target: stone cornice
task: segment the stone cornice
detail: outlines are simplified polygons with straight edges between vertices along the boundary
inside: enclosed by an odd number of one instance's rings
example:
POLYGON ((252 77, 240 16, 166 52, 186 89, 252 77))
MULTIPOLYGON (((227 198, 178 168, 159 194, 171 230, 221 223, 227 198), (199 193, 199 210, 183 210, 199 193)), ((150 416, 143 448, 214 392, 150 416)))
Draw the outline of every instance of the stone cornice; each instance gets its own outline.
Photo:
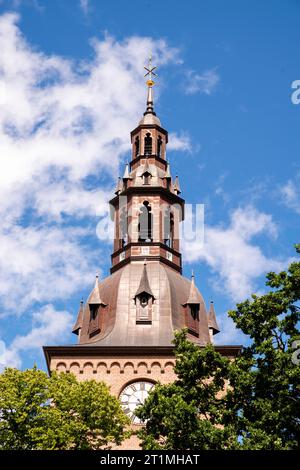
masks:
POLYGON ((143 159, 144 161, 148 156, 149 160, 150 158, 154 158, 157 161, 163 164, 165 164, 164 165, 166 169, 168 162, 164 159, 155 154, 150 154, 152 155, 139 155, 130 161, 130 167, 132 170, 132 166, 136 163, 143 159))
POLYGON ((139 124, 136 128, 132 130, 130 134, 131 136, 131 143, 132 141, 132 137, 138 132, 142 129, 156 129, 160 132, 166 136, 166 143, 168 143, 168 133, 165 129, 160 126, 156 124, 139 124))
MULTIPOLYGON (((111 274, 132 261, 140 261, 144 259, 146 259, 149 261, 159 261, 165 264, 182 274, 182 267, 171 261, 170 261, 162 256, 143 255, 135 256, 130 255, 126 258, 110 268, 110 272, 111 274)), ((181 262, 181 254, 180 256, 180 264, 181 262)), ((113 256, 112 254, 111 257, 113 256)))
MULTIPOLYGON (((90 343, 85 345, 53 346, 44 346, 43 349, 49 374, 50 374, 50 362, 51 358, 56 357, 60 358, 67 357, 105 357, 128 356, 136 356, 140 357, 147 356, 174 356, 174 346, 103 346, 90 343)), ((215 350, 225 357, 236 357, 242 352, 242 345, 216 345, 215 350)))
MULTIPOLYGON (((112 256, 118 255, 122 252, 131 247, 136 246, 158 246, 175 255, 181 258, 181 253, 168 246, 161 242, 155 241, 153 242, 130 242, 125 245, 117 250, 113 252, 112 256)), ((150 256, 149 259, 153 259, 150 256)))
POLYGON ((114 207, 118 200, 119 196, 123 196, 135 194, 139 195, 140 194, 162 194, 168 197, 172 201, 181 205, 182 209, 182 221, 184 218, 184 206, 185 200, 163 187, 157 186, 130 186, 130 187, 121 192, 119 195, 117 195, 108 202, 114 207))

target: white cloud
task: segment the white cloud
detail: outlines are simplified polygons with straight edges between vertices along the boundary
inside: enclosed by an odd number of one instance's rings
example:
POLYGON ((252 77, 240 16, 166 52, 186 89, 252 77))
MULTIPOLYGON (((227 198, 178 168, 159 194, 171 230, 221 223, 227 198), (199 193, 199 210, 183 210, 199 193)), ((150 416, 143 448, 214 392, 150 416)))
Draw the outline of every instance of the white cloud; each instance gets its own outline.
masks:
POLYGON ((90 5, 89 4, 89 0, 80 0, 80 7, 85 15, 87 15, 88 14, 90 5))
POLYGON ((5 161, 5 175, 1 172, 1 188, 11 187, 17 181, 27 181, 37 174, 41 174, 47 168, 54 166, 66 172, 66 177, 77 181, 92 173, 98 173, 105 168, 116 168, 120 156, 129 149, 129 131, 139 117, 145 105, 145 89, 140 76, 144 57, 149 49, 154 49, 155 54, 160 57, 159 63, 165 63, 172 60, 172 52, 164 41, 154 41, 149 38, 132 37, 122 43, 115 42, 110 36, 101 42, 95 39, 91 42, 95 53, 93 61, 77 64, 57 56, 46 56, 33 50, 25 41, 16 25, 17 15, 7 14, 0 17, 0 44, 2 52, 0 59, 0 83, 5 89, 5 99, 0 111, 2 162, 5 161))
POLYGON ((215 193, 217 196, 221 197, 224 203, 228 203, 230 199, 230 196, 228 192, 226 191, 225 190, 223 186, 225 181, 228 176, 228 172, 227 171, 223 173, 217 178, 215 185, 215 193))
POLYGON ((7 348, 5 342, 1 340, 0 341, 0 373, 6 367, 13 367, 20 368, 22 362, 20 357, 17 351, 7 348))
POLYGON ((237 329, 232 319, 229 317, 227 312, 223 313, 216 311, 217 319, 220 330, 220 333, 217 334, 214 339, 216 344, 223 345, 241 344, 245 345, 248 338, 241 331, 237 329))
POLYGON ((258 277, 271 270, 279 270, 286 267, 287 262, 265 256, 262 250, 253 240, 255 236, 264 234, 274 238, 277 233, 277 228, 270 215, 260 212, 251 205, 244 208, 239 208, 232 212, 229 227, 215 226, 205 226, 204 244, 197 242, 183 242, 184 257, 186 262, 204 261, 210 268, 213 273, 213 280, 215 289, 231 298, 235 302, 243 300, 256 290, 256 281, 258 277))
MULTIPOLYGON (((26 316, 26 325, 33 322, 32 331, 25 335, 18 334, 8 347, 1 341, 0 364, 21 367, 22 352, 62 339, 71 325, 70 315, 45 304, 74 296, 80 297, 82 290, 91 283, 95 271, 99 269, 99 248, 96 257, 92 246, 85 243, 86 236, 96 235, 96 217, 92 223, 88 217, 105 215, 107 201, 111 194, 112 177, 116 176, 120 161, 130 149, 130 131, 139 120, 145 106, 146 92, 142 77, 144 61, 150 50, 157 59, 157 66, 177 61, 177 51, 170 48, 165 41, 135 36, 118 42, 108 35, 102 40, 92 39, 93 57, 88 61, 77 62, 55 55, 46 55, 27 43, 18 26, 19 17, 11 13, 0 16, 0 201, 0 314, 2 318, 13 313, 26 316), (80 217, 84 229, 76 226, 80 217), (37 312, 32 314, 33 305, 37 312)), ((173 149, 188 150, 189 137, 173 135, 173 149)), ((81 2, 82 9, 88 9, 88 2, 81 2)), ((9 321, 4 326, 9 330, 9 321)))
POLYGON ((80 0, 79 3, 79 5, 84 15, 87 16, 90 10, 90 1, 88 0, 80 0))
POLYGON ((19 351, 40 348, 45 344, 60 340, 64 338, 64 336, 72 326, 73 317, 68 311, 58 311, 50 304, 46 304, 40 311, 33 313, 32 317, 33 323, 33 328, 27 335, 21 336, 17 335, 14 340, 11 346, 13 350, 19 351))
POLYGON ((206 70, 201 74, 199 74, 192 70, 189 70, 186 75, 186 79, 185 90, 186 94, 190 94, 201 93, 208 95, 212 94, 215 90, 220 80, 220 77, 215 68, 206 70))
POLYGON ((1 316, 16 314, 20 315, 31 305, 36 302, 40 303, 69 298, 75 292, 80 292, 84 285, 90 284, 98 266, 90 252, 80 245, 80 238, 87 234, 87 229, 81 229, 69 227, 61 228, 44 226, 36 227, 21 227, 17 225, 9 228, 1 234, 0 253, 0 280, 1 316))
MULTIPOLYGON (((10 13, 0 16, 0 149, 0 215, 1 219, 0 238, 0 292, 2 308, 1 314, 9 313, 8 307, 19 302, 18 313, 27 308, 33 303, 51 301, 69 296, 91 281, 95 260, 91 247, 83 246, 82 239, 88 232, 72 228, 72 220, 90 216, 102 216, 112 189, 109 185, 96 190, 97 184, 86 186, 86 180, 91 177, 96 181, 107 175, 116 176, 120 160, 130 148, 130 131, 138 121, 145 106, 146 92, 142 77, 144 60, 150 50, 157 59, 157 64, 162 65, 177 60, 177 51, 168 47, 166 41, 134 36, 119 42, 108 36, 101 41, 97 39, 90 41, 94 54, 90 61, 77 62, 55 55, 46 55, 27 43, 18 26, 18 15, 10 13)), ((185 149, 189 148, 189 139, 184 135, 180 137, 173 133, 173 149, 185 149)), ((93 231, 96 237, 96 218, 93 231)), ((82 2, 83 7, 88 6, 87 2, 82 2)))
POLYGON ((299 188, 300 180, 300 175, 297 175, 294 181, 292 179, 288 180, 286 184, 281 188, 280 187, 280 192, 282 199, 283 203, 289 208, 293 210, 297 213, 300 214, 300 192, 299 188))
POLYGON ((186 133, 177 134, 173 133, 170 133, 169 136, 168 150, 177 150, 191 152, 192 147, 191 145, 191 141, 189 135, 186 133))
POLYGON ((82 188, 80 184, 72 183, 66 181, 62 183, 57 182, 47 183, 47 192, 45 191, 36 194, 35 205, 35 209, 38 214, 47 217, 48 220, 53 220, 60 221, 63 214, 66 214, 74 219, 89 216, 102 216, 107 212, 108 202, 112 195, 112 189, 108 190, 96 189, 91 189, 87 191, 82 188))
POLYGON ((34 349, 40 349, 43 345, 63 340, 70 329, 72 325, 72 315, 65 311, 57 311, 51 304, 47 304, 39 311, 32 314, 32 329, 28 334, 21 336, 22 335, 17 335, 10 345, 6 346, 5 342, 0 339, 0 370, 6 367, 21 367, 22 363, 21 355, 22 351, 26 351, 34 349))

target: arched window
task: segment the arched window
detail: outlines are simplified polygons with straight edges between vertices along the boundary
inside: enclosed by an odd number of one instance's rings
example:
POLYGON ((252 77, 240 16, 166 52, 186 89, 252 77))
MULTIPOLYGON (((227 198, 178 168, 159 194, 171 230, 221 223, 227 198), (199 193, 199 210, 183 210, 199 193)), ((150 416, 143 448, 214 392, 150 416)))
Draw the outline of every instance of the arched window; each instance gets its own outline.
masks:
POLYGON ((127 219, 127 211, 125 207, 121 207, 123 208, 120 211, 119 220, 119 224, 120 244, 120 248, 124 247, 126 245, 128 236, 127 235, 128 222, 127 219))
POLYGON ((135 140, 135 157, 139 156, 140 149, 140 145, 139 136, 137 136, 135 140))
POLYGON ((151 212, 151 207, 148 201, 144 201, 142 206, 141 206, 139 215, 138 232, 139 237, 138 238, 139 241, 150 242, 152 241, 152 224, 153 216, 151 212))
POLYGON ((147 155, 151 155, 152 153, 152 138, 150 133, 147 133, 144 140, 144 154, 147 155))
POLYGON ((174 215, 171 211, 170 216, 170 247, 173 248, 174 234, 174 215))
POLYGON ((158 157, 161 157, 162 153, 162 139, 160 135, 157 140, 157 153, 158 157))
POLYGON ((174 236, 174 215, 171 211, 169 207, 166 211, 165 215, 164 228, 164 240, 165 244, 171 248, 173 248, 174 236))

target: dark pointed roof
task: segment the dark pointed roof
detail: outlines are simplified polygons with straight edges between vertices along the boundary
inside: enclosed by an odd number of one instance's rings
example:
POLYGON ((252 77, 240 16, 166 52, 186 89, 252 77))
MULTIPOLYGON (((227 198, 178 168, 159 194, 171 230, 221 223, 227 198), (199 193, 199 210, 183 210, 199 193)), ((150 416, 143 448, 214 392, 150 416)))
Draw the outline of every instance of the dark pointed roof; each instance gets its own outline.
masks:
POLYGON ((136 292, 135 296, 136 298, 139 294, 146 293, 154 298, 149 282, 147 271, 147 266, 145 261, 142 274, 139 286, 136 292))
POLYGON ((114 192, 117 196, 123 189, 123 184, 121 178, 122 177, 118 177, 118 179, 116 187, 114 192))
POLYGON ((210 305, 210 309, 208 315, 208 324, 209 328, 213 329, 213 334, 216 334, 220 332, 220 330, 216 319, 216 315, 213 301, 211 301, 210 305))
POLYGON ((179 179, 177 175, 176 176, 175 181, 173 187, 173 189, 176 194, 180 194, 181 192, 180 186, 179 183, 179 179))
MULTIPOLYGON (((123 346, 130 348, 132 346, 151 346, 154 352, 156 347, 165 346, 172 346, 174 331, 179 330, 186 326, 186 322, 182 307, 188 299, 191 288, 191 280, 185 278, 178 272, 158 261, 151 260, 147 262, 146 270, 142 263, 129 263, 100 282, 100 295, 109 306, 109 315, 103 315, 101 329, 97 336, 90 337, 89 331, 90 321, 90 307, 87 301, 84 307, 83 322, 79 337, 79 343, 80 347, 97 346, 112 346, 116 347, 123 346), (136 292, 140 292, 140 284, 142 285, 141 290, 146 290, 149 294, 143 294, 154 300, 155 306, 154 315, 151 328, 148 328, 146 335, 143 328, 136 327, 136 310, 132 304, 136 292), (156 298, 150 297, 152 292, 156 298), (130 288, 126 287, 130 281, 130 288)), ((211 342, 208 325, 208 318, 203 298, 199 292, 200 299, 199 312, 199 337, 189 335, 189 340, 201 346, 211 342)))
POLYGON ((170 166, 169 162, 167 162, 167 167, 165 175, 166 180, 167 179, 171 179, 170 166))
POLYGON ((127 163, 125 167, 124 175, 123 176, 123 180, 125 180, 132 179, 129 173, 129 164, 127 163))
POLYGON ((196 286, 195 287, 194 277, 194 273, 192 273, 189 296, 186 302, 186 304, 200 304, 202 299, 200 294, 196 286))
POLYGON ((100 287, 99 278, 97 274, 94 288, 89 299, 88 303, 91 305, 106 305, 102 298, 101 299, 100 291, 100 287))
POLYGON ((157 124, 155 125, 161 126, 160 120, 159 119, 156 115, 154 108, 153 90, 152 86, 148 86, 147 101, 146 111, 144 113, 143 117, 140 122, 139 124, 142 125, 157 124))
POLYGON ((149 166, 148 157, 146 156, 145 164, 143 165, 142 174, 143 176, 145 173, 149 173, 151 175, 150 169, 149 166))
POLYGON ((79 331, 82 327, 84 311, 83 305, 84 306, 83 300, 81 300, 79 309, 76 322, 75 323, 72 329, 72 333, 79 335, 79 331))

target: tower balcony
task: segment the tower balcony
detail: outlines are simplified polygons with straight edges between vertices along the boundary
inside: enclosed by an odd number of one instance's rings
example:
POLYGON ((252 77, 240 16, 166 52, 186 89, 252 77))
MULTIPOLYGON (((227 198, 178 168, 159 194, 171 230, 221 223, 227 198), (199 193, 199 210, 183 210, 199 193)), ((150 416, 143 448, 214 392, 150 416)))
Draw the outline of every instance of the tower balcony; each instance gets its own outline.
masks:
POLYGON ((159 261, 166 264, 175 270, 181 273, 182 272, 181 255, 180 253, 163 243, 159 242, 131 242, 122 248, 114 252, 111 256, 112 265, 111 270, 111 274, 128 263, 133 261, 154 260, 159 261))

